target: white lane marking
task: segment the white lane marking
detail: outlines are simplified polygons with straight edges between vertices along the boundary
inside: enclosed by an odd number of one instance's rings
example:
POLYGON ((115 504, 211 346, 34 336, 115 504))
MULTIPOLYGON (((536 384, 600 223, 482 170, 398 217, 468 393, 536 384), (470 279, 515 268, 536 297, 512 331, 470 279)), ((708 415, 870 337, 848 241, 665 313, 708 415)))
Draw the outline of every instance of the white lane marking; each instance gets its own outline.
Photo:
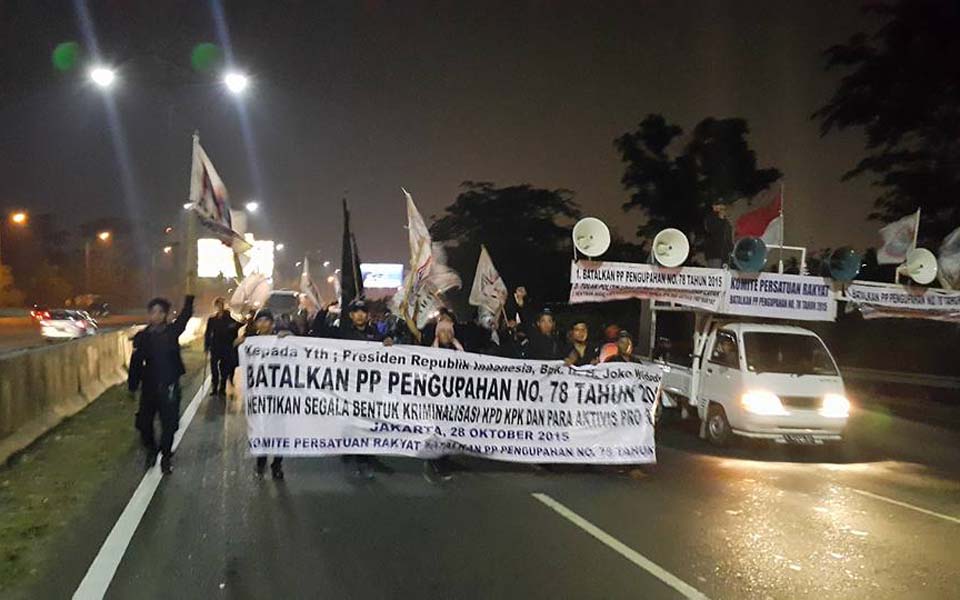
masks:
MULTIPOLYGON (((132 538, 156 491, 162 478, 160 470, 155 463, 145 474, 99 551, 73 596, 73 600, 99 600, 104 596, 132 538)), ((180 418, 179 427, 173 442, 173 450, 177 449, 185 431, 189 426, 210 386, 211 379, 208 375, 180 418)))
POLYGON ((604 544, 674 589, 686 598, 708 600, 707 596, 618 540, 548 495, 543 493, 533 493, 532 496, 604 544))
POLYGON ((960 524, 960 518, 947 515, 926 509, 904 502, 900 501, 859 489, 853 488, 849 488, 855 493, 909 509, 941 519, 960 524))

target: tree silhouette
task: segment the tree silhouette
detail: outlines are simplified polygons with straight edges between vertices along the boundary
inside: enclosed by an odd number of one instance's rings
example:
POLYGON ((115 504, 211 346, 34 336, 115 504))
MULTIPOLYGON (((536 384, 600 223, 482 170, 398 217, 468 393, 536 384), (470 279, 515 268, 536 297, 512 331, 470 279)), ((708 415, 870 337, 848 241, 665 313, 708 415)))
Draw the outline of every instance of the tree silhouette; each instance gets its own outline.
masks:
POLYGON ((844 43, 826 49, 827 69, 847 70, 829 102, 812 116, 820 121, 821 135, 853 127, 862 128, 866 136, 866 157, 844 175, 844 180, 862 176, 869 177, 881 191, 870 218, 890 222, 921 208, 920 243, 935 248, 947 233, 960 224, 960 75, 957 65, 960 61, 960 3, 935 0, 904 0, 895 4, 873 3, 865 6, 864 12, 878 16, 883 24, 874 34, 857 33, 844 43))
POLYGON ((746 140, 749 130, 746 120, 735 118, 722 119, 708 118, 697 124, 688 140, 680 145, 683 128, 668 122, 661 114, 649 114, 634 131, 626 133, 615 140, 614 144, 626 166, 621 182, 631 196, 623 206, 624 210, 641 209, 647 219, 638 229, 638 235, 649 239, 665 227, 675 227, 690 235, 695 249, 702 247, 703 222, 714 201, 731 204, 741 199, 750 199, 782 177, 780 171, 774 168, 758 169, 756 156, 746 140))
POLYGON ((462 184, 463 191, 430 228, 433 239, 445 243, 449 265, 462 275, 464 291, 469 291, 482 243, 486 246, 501 276, 510 289, 523 284, 540 301, 566 300, 569 288, 569 265, 572 258, 571 226, 581 213, 569 190, 535 188, 528 184, 498 188, 493 183, 467 181, 462 184))

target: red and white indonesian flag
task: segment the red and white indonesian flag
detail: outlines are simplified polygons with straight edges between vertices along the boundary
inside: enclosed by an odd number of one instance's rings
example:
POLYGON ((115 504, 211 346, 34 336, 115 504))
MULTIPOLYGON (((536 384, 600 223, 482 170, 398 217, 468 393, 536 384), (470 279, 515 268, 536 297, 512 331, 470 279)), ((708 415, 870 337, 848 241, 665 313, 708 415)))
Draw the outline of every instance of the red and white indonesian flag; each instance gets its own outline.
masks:
POLYGON ((736 238, 753 237, 761 238, 766 245, 783 245, 782 225, 782 193, 778 193, 777 197, 771 202, 754 210, 744 214, 736 220, 736 238))
POLYGON ((242 253, 250 249, 251 245, 234 229, 230 208, 228 192, 225 185, 200 144, 198 137, 194 135, 193 144, 193 156, 189 202, 191 210, 196 213, 201 223, 211 231, 223 243, 233 248, 235 252, 242 253))
POLYGON ((960 226, 944 238, 939 250, 938 263, 938 277, 941 284, 944 288, 954 290, 960 290, 960 226))
POLYGON ((495 330, 498 318, 506 302, 508 290, 496 269, 485 247, 481 244, 481 250, 474 279, 469 298, 469 304, 479 307, 480 317, 479 322, 491 324, 495 330))
POLYGON ((300 281, 300 290, 303 295, 304 303, 306 307, 308 315, 311 318, 319 312, 321 308, 321 296, 317 287, 310 274, 308 258, 306 256, 303 261, 302 270, 300 281))
POLYGON ((884 244, 877 251, 877 264, 899 264, 905 262, 907 253, 914 248, 916 233, 919 226, 920 211, 902 218, 885 226, 879 232, 884 244))
POLYGON ((433 243, 429 231, 410 194, 403 188, 407 205, 409 244, 411 256, 410 268, 402 291, 394 297, 401 303, 404 318, 409 322, 415 322, 417 328, 421 330, 443 304, 440 295, 449 290, 461 286, 461 280, 458 274, 445 265, 445 254, 441 245, 433 243))

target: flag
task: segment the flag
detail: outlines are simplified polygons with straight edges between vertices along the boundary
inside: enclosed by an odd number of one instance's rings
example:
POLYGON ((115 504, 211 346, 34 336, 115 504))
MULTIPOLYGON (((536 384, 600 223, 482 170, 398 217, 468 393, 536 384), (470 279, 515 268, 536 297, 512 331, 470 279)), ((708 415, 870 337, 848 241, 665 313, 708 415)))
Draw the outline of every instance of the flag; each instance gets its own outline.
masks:
POLYGON ((446 265, 445 254, 441 245, 433 243, 426 225, 415 205, 411 195, 403 188, 407 205, 409 245, 411 255, 410 266, 402 291, 397 294, 400 312, 410 329, 422 329, 426 324, 443 305, 442 294, 447 291, 461 286, 460 276, 446 265))
POLYGON ((938 262, 938 277, 941 284, 944 288, 954 290, 960 290, 960 227, 959 227, 944 238, 939 251, 938 262))
POLYGON ((735 230, 737 238, 752 237, 762 238, 766 244, 782 245, 782 191, 772 202, 744 214, 737 219, 735 230))
POLYGON ((884 244, 877 250, 877 264, 899 264, 905 262, 907 253, 914 248, 916 235, 919 224, 920 209, 915 213, 911 214, 885 226, 879 232, 884 244))
POLYGON ((227 190, 212 163, 200 145, 198 135, 193 136, 193 153, 189 201, 191 210, 197 215, 201 223, 206 227, 223 243, 233 248, 236 253, 243 253, 252 246, 234 229, 227 190))
POLYGON ((485 247, 482 244, 472 288, 469 297, 469 303, 479 309, 479 322, 489 329, 495 329, 501 312, 506 302, 508 290, 496 269, 485 247))
POLYGON ((318 288, 310 275, 308 258, 304 257, 300 282, 300 290, 306 306, 308 317, 311 318, 319 312, 321 308, 321 296, 318 288))
POLYGON ((345 198, 343 204, 344 225, 342 245, 340 282, 340 308, 341 312, 340 327, 346 330, 350 325, 349 319, 345 318, 347 314, 349 304, 354 300, 362 298, 364 293, 362 279, 359 266, 359 260, 355 238, 350 230, 350 217, 345 198))
POLYGON ((247 276, 238 284, 236 289, 231 297, 229 304, 231 309, 237 313, 242 314, 251 309, 255 310, 263 306, 267 300, 272 290, 272 285, 270 279, 265 275, 258 272, 254 272, 247 276))

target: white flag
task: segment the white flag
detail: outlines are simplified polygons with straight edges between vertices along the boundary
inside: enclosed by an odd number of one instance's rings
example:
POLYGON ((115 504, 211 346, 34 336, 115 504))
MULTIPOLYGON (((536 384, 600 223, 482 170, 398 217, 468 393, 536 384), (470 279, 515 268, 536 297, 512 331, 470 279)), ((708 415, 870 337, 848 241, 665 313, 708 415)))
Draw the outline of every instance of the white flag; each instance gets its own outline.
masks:
POLYGON ((485 247, 481 244, 481 250, 469 299, 470 304, 479 308, 481 324, 494 329, 501 311, 506 302, 508 291, 502 279, 496 269, 485 247), (493 319, 488 318, 492 315, 493 319))
POLYGON ((960 290, 960 226, 944 238, 939 251, 938 262, 938 277, 941 284, 944 288, 954 290, 960 290))
POLYGON ((247 276, 239 283, 230 300, 230 307, 234 312, 242 314, 249 310, 255 310, 261 308, 267 300, 272 290, 272 284, 270 279, 265 275, 258 272, 254 272, 247 276))
POLYGON ((441 245, 433 243, 426 225, 415 205, 410 194, 404 189, 407 204, 409 244, 411 256, 410 268, 402 291, 395 296, 401 307, 403 316, 408 323, 413 323, 421 330, 443 304, 440 295, 451 289, 460 287, 461 283, 459 275, 445 264, 445 254, 441 245))
POLYGON ((191 210, 196 213, 202 224, 209 229, 223 243, 233 248, 236 253, 243 253, 252 246, 234 229, 227 188, 200 144, 196 134, 193 138, 193 153, 189 201, 191 210))
POLYGON ((914 242, 919 223, 920 210, 883 227, 879 232, 884 244, 877 251, 877 264, 899 264, 905 261, 907 253, 914 248, 914 242))
POLYGON ((782 214, 772 220, 767 226, 761 238, 764 243, 768 246, 782 246, 783 244, 782 228, 783 218, 782 214))
POLYGON ((304 257, 302 267, 303 267, 300 280, 300 290, 303 295, 303 299, 308 316, 311 318, 319 312, 321 308, 321 296, 317 287, 310 274, 308 258, 304 257))

